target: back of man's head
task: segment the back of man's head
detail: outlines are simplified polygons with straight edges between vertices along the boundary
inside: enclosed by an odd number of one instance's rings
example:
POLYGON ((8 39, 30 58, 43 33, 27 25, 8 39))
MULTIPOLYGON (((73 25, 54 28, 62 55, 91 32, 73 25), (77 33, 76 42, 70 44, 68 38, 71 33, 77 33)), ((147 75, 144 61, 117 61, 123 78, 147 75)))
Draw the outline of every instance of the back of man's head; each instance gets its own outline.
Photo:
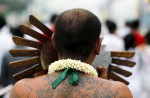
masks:
POLYGON ((55 23, 55 21, 58 15, 57 14, 53 14, 50 19, 50 23, 55 23))
POLYGON ((60 56, 64 55, 68 57, 68 58, 84 60, 87 58, 95 47, 96 42, 99 38, 101 30, 101 24, 99 20, 95 15, 88 11, 83 9, 74 9, 66 11, 65 12, 58 16, 57 21, 56 19, 55 30, 56 30, 54 36, 55 45, 59 52, 60 56))
POLYGON ((138 29, 140 24, 140 21, 138 19, 131 22, 131 28, 134 29, 138 29))
POLYGON ((14 28, 10 28, 10 30, 13 36, 24 37, 24 33, 21 32, 19 28, 20 27, 16 27, 14 28))
POLYGON ((145 40, 148 45, 150 45, 150 30, 146 33, 145 38, 145 40))
POLYGON ((125 23, 125 27, 126 26, 131 28, 131 21, 126 21, 125 23))
POLYGON ((109 31, 109 33, 115 33, 115 32, 117 28, 117 27, 116 23, 110 20, 106 20, 106 22, 105 23, 109 31))

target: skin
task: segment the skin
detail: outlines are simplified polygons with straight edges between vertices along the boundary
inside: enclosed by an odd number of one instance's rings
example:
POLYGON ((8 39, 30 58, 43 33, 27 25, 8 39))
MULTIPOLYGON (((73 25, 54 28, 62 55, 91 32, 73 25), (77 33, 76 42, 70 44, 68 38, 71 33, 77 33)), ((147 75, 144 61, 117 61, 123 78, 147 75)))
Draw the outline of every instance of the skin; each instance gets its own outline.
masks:
POLYGON ((104 79, 98 78, 92 76, 86 75, 83 73, 79 73, 80 80, 79 81, 79 85, 77 86, 71 86, 68 82, 68 77, 55 89, 52 88, 51 84, 61 73, 62 72, 58 72, 51 75, 45 75, 32 79, 24 79, 20 81, 15 84, 11 93, 10 98, 85 98, 83 97, 90 98, 132 98, 131 94, 129 90, 125 84, 118 82, 109 81, 104 79))

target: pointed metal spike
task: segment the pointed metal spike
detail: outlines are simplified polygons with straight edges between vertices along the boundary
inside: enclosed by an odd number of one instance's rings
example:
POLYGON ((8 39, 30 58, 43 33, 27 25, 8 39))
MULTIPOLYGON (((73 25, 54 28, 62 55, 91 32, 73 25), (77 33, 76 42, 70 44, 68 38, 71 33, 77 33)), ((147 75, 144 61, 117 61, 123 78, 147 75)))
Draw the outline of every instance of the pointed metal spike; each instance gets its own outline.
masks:
POLYGON ((30 23, 37 27, 39 29, 44 33, 45 33, 50 39, 53 32, 47 27, 36 18, 32 15, 30 15, 29 18, 30 23))
POLYGON ((38 42, 33 41, 19 37, 15 36, 14 35, 13 40, 14 42, 19 45, 32 47, 35 48, 42 49, 43 44, 38 42))
POLYGON ((40 62, 40 57, 35 57, 33 58, 27 59, 14 61, 12 62, 10 62, 10 66, 12 66, 14 68, 20 68, 25 67, 32 66, 36 64, 39 64, 40 62))
POLYGON ((128 77, 132 75, 132 73, 123 69, 120 68, 112 65, 110 64, 108 68, 108 71, 112 71, 122 75, 126 77, 128 77))
POLYGON ((129 82, 120 77, 114 73, 110 71, 109 70, 108 75, 109 79, 116 80, 114 81, 119 81, 125 83, 127 86, 129 83, 129 82))
POLYGON ((17 57, 24 56, 25 57, 36 56, 40 56, 40 50, 27 50, 19 49, 21 50, 17 49, 13 49, 9 51, 12 56, 17 57))
POLYGON ((112 63, 125 66, 129 67, 133 67, 136 63, 131 61, 118 59, 114 58, 112 58, 112 63))
POLYGON ((26 34, 42 42, 46 43, 49 39, 49 38, 41 34, 36 31, 33 30, 26 26, 22 25, 21 24, 20 29, 21 31, 26 34))
POLYGON ((35 65, 31 67, 20 72, 13 75, 13 78, 17 80, 19 80, 32 75, 33 74, 43 70, 41 65, 40 64, 36 64, 38 65, 35 65))
POLYGON ((111 51, 111 57, 119 57, 132 58, 135 54, 135 52, 123 52, 111 51))

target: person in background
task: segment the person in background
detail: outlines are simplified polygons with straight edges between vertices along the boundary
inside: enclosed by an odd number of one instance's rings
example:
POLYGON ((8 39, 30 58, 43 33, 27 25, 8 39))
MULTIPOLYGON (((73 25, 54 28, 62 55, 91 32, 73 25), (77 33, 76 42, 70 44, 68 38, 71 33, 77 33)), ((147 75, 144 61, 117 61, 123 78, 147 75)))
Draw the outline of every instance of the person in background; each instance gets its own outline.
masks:
MULTIPOLYGON (((127 68, 128 71, 129 69, 132 73, 132 76, 126 79, 130 82, 129 86, 128 86, 132 93, 134 98, 149 98, 150 86, 149 87, 150 80, 149 76, 150 72, 150 68, 149 63, 150 65, 150 58, 149 60, 150 56, 150 31, 145 35, 144 39, 145 37, 144 41, 145 39, 144 43, 141 44, 136 47, 134 46, 136 48, 132 48, 132 52, 133 51, 135 52, 135 56, 131 59, 136 62, 136 66, 135 64, 134 68, 127 68)), ((134 41, 133 39, 133 41, 132 44, 134 41)))
POLYGON ((144 38, 140 33, 138 29, 140 24, 139 21, 140 20, 136 20, 132 21, 130 25, 131 29, 131 32, 124 37, 125 45, 125 49, 128 50, 132 50, 136 47, 144 43, 145 39, 144 41, 144 38))
POLYGON ((150 93, 150 84, 149 86, 150 80, 150 76, 149 78, 150 70, 150 29, 146 34, 144 38, 145 38, 145 42, 142 44, 141 44, 135 48, 135 51, 137 55, 135 56, 137 56, 136 61, 137 64, 135 65, 138 67, 137 72, 138 74, 139 72, 138 77, 140 77, 141 83, 142 88, 141 91, 142 96, 139 98, 149 98, 150 94, 149 91, 150 93))
POLYGON ((118 36, 116 32, 117 28, 117 27, 116 23, 110 20, 108 20, 105 22, 107 29, 108 27, 109 34, 105 35, 103 40, 102 43, 103 45, 107 45, 106 46, 104 50, 111 51, 124 51, 125 50, 124 47, 124 42, 122 38, 118 36))
MULTIPOLYGON (((1 29, 6 25, 5 19, 1 16, 0 17, 0 39, 4 38, 3 37, 1 29)), ((2 54, 5 49, 3 49, 3 45, 2 42, 4 41, 0 40, 0 68, 1 66, 1 61, 3 54, 2 54)), ((0 80, 0 90, 2 88, 1 79, 0 80)), ((0 69, 0 77, 1 75, 1 67, 0 69)), ((0 96, 0 98, 1 98, 1 97, 0 96)))
MULTIPOLYGON (((18 72, 22 71, 23 70, 27 68, 25 67, 26 68, 21 68, 17 69, 13 68, 8 64, 12 61, 14 61, 28 58, 26 57, 14 57, 7 51, 6 53, 5 51, 3 58, 2 57, 1 70, 2 68, 1 72, 2 70, 1 76, 0 80, 1 79, 2 86, 5 87, 9 85, 11 85, 15 84, 16 80, 15 79, 14 80, 12 76, 18 72)), ((12 35, 14 36, 23 37, 24 35, 19 29, 19 27, 15 28, 11 28, 12 35)), ((17 45, 16 46, 15 44, 14 49, 24 49, 25 47, 17 45)), ((10 92, 8 92, 4 97, 4 98, 8 98, 10 92)))
MULTIPOLYGON (((0 15, 0 89, 3 87, 1 81, 2 83, 1 76, 1 72, 2 74, 1 69, 1 63, 4 53, 10 49, 14 46, 14 43, 12 42, 12 38, 11 34, 9 30, 10 30, 9 27, 6 22, 4 17, 0 15)), ((1 95, 0 97, 1 98, 1 95)))
POLYGON ((141 34, 138 29, 139 29, 140 22, 138 21, 140 20, 134 20, 131 24, 131 32, 134 36, 135 42, 135 46, 136 46, 140 45, 144 43, 144 38, 141 34))
POLYGON ((50 22, 51 26, 50 28, 54 33, 55 31, 55 21, 58 15, 57 14, 53 14, 51 17, 50 22))
POLYGON ((118 35, 123 38, 131 32, 131 24, 128 20, 125 24, 125 26, 120 30, 118 31, 120 32, 117 32, 118 35))
MULTIPOLYGON (((52 32, 55 32, 55 21, 57 17, 57 14, 52 14, 52 16, 50 18, 49 22, 44 24, 47 26, 52 32)), ((42 34, 45 36, 48 36, 43 33, 42 34)))
MULTIPOLYGON (((10 29, 7 24, 4 17, 2 16, 0 16, 0 64, 1 64, 2 58, 5 52, 12 48, 14 45, 14 43, 12 41, 12 36, 10 32, 10 29), (6 43, 8 44, 5 44, 6 43)), ((1 73, 1 68, 0 69, 0 75, 1 73)), ((1 65, 0 66, 1 67, 1 65)))
POLYGON ((35 78, 29 79, 23 79, 17 82, 14 86, 11 92, 10 98, 46 98, 102 98, 132 98, 132 95, 130 91, 126 85, 120 82, 115 81, 111 81, 104 79, 100 78, 97 71, 90 65, 94 59, 96 55, 100 53, 101 42, 101 38, 99 38, 101 30, 101 23, 98 18, 94 14, 87 10, 81 9, 73 9, 66 11, 59 15, 56 20, 55 27, 55 31, 52 36, 51 38, 53 46, 57 49, 58 53, 59 60, 51 64, 48 69, 48 74, 40 76, 35 78))
POLYGON ((124 37, 125 46, 125 50, 133 50, 134 49, 136 45, 135 44, 135 37, 134 36, 131 32, 124 37))

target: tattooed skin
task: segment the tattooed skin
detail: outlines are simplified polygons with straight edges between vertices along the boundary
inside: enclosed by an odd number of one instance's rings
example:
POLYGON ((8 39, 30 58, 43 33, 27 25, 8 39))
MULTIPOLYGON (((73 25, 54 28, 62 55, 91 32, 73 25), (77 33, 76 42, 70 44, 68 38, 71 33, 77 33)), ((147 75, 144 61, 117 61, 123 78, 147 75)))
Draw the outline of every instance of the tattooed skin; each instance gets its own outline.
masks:
POLYGON ((10 95, 10 98, 20 98, 16 91, 14 90, 13 89, 10 95))
MULTIPOLYGON (((82 97, 91 98, 116 98, 118 97, 120 88, 114 89, 116 90, 112 89, 111 89, 113 85, 110 83, 106 85, 104 82, 105 81, 98 81, 98 79, 91 77, 85 77, 85 75, 81 74, 80 73, 80 78, 79 85, 77 86, 73 86, 69 84, 68 79, 68 78, 63 81, 55 90, 47 88, 43 89, 40 89, 36 91, 38 96, 40 96, 36 98, 42 98, 42 96, 46 96, 48 94, 50 96, 54 96, 58 98, 84 98, 82 97)), ((57 75, 54 79, 54 77, 47 76, 43 79, 47 81, 47 84, 46 82, 45 87, 49 86, 58 76, 57 75)))
MULTIPOLYGON (((80 78, 79 83, 77 86, 73 86, 69 84, 68 80, 68 76, 61 84, 58 85, 56 89, 54 89, 51 87, 51 83, 61 74, 59 73, 54 73, 56 74, 42 76, 31 81, 32 80, 28 80, 21 84, 23 86, 19 88, 25 89, 24 90, 24 92, 21 98, 128 98, 121 95, 120 96, 121 88, 119 87, 114 87, 114 86, 110 81, 96 78, 80 73, 79 76, 80 78)), ((14 91, 13 91, 11 95, 11 98, 20 98, 18 94, 14 91)))

